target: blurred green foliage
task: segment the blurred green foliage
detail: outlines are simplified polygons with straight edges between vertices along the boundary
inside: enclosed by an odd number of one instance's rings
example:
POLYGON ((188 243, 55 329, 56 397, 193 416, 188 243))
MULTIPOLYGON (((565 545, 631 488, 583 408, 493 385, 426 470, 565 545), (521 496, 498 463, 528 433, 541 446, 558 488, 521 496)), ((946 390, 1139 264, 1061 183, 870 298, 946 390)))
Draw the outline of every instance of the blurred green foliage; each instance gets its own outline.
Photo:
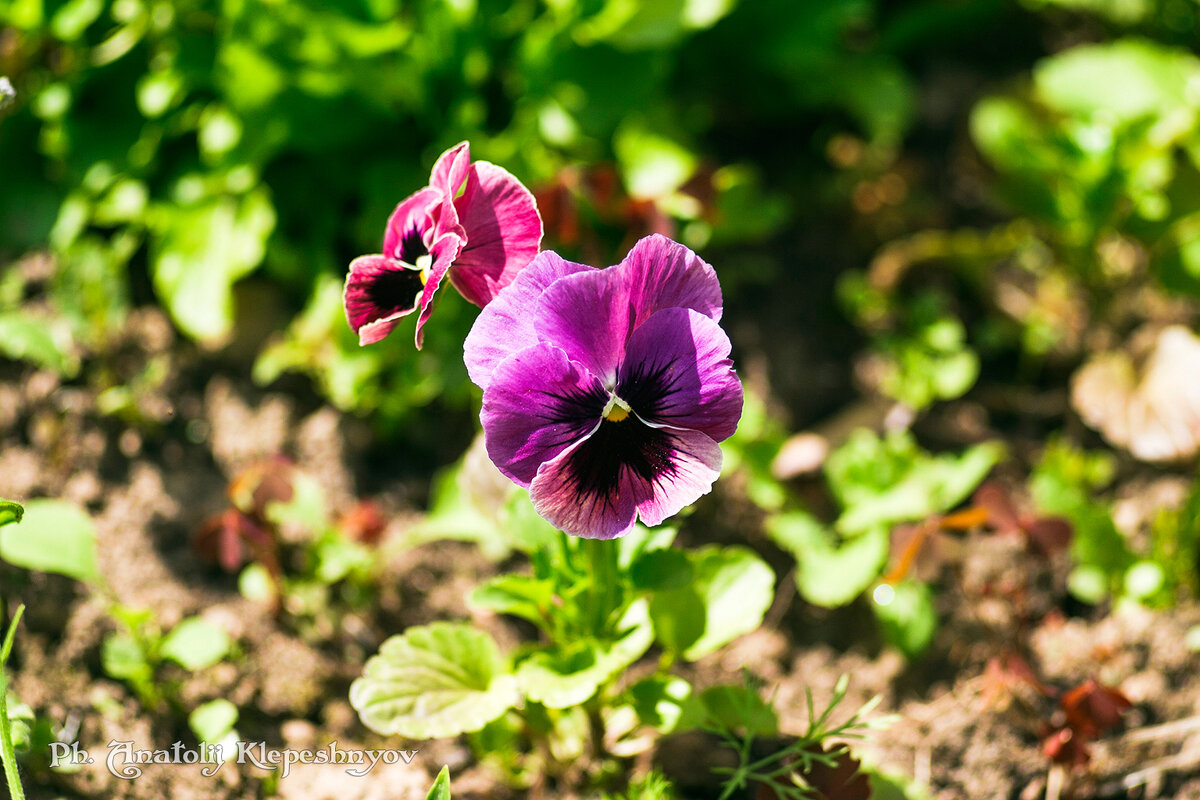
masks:
POLYGON ((8 262, 43 251, 53 255, 52 268, 16 270, 0 290, 0 353, 72 376, 108 347, 131 307, 159 303, 182 332, 209 350, 227 345, 261 352, 254 378, 267 384, 287 371, 305 373, 340 408, 368 414, 388 433, 432 401, 465 408, 469 395, 457 348, 474 312, 456 299, 444 298, 425 352, 413 353, 403 327, 386 345, 360 349, 342 319, 336 292, 350 258, 377 249, 389 210, 421 185, 439 151, 468 138, 476 157, 501 163, 537 190, 547 222, 547 245, 600 265, 616 262, 636 236, 666 230, 692 247, 734 247, 764 240, 790 221, 796 208, 820 203, 822 191, 785 197, 782 186, 812 186, 812 171, 778 176, 754 145, 780 126, 828 127, 813 140, 850 129, 888 160, 917 119, 918 85, 903 58, 956 24, 982 30, 1003 12, 998 0, 921 4, 895 11, 876 1, 690 0, 645 4, 619 0, 340 0, 334 3, 188 0, 9 0, 0 6, 0 74, 10 77, 17 95, 0 122, 6 189, 0 196, 0 260, 8 262), (743 146, 724 153, 731 136, 743 146))

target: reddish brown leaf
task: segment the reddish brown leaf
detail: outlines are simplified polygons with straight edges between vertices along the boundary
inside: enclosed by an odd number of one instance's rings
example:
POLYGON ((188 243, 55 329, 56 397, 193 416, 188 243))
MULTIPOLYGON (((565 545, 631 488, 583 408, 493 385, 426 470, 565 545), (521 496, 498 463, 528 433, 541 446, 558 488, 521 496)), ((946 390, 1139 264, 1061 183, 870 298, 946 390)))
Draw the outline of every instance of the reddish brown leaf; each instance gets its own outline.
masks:
MULTIPOLYGON (((861 763, 851 755, 847 749, 834 757, 835 763, 831 766, 817 762, 812 765, 812 769, 804 776, 810 786, 817 790, 825 800, 868 800, 871 796, 871 789, 868 776, 860 771, 861 763)), ((825 749, 826 754, 832 752, 825 749)))
POLYGON ((1124 712, 1133 705, 1119 690, 1104 686, 1090 679, 1064 694, 1060 702, 1068 721, 1068 725, 1080 735, 1088 739, 1093 739, 1118 725, 1124 712))
POLYGON ((1066 549, 1070 544, 1073 534, 1073 529, 1071 523, 1062 517, 1045 517, 1034 519, 1024 528, 1030 548, 1035 552, 1041 555, 1047 556, 1066 549))
POLYGON ((228 489, 228 495, 233 506, 248 515, 260 520, 265 519, 266 505, 276 502, 287 503, 294 497, 293 479, 296 467, 293 463, 280 456, 249 466, 231 482, 228 489))
POLYGON ((1054 729, 1044 734, 1042 741, 1042 751, 1052 762, 1072 767, 1083 767, 1090 761, 1090 753, 1086 741, 1068 727, 1054 729))
POLYGON ((340 516, 338 523, 339 530, 349 539, 369 545, 378 544, 387 525, 387 519, 377 504, 368 500, 359 502, 340 516))
POLYGON ((979 487, 974 494, 973 503, 986 510, 990 524, 999 533, 1009 535, 1015 535, 1020 534, 1021 528, 1018 512, 1010 491, 1006 487, 995 481, 988 481, 979 487))
MULTIPOLYGON (((813 748, 810 752, 831 755, 834 762, 832 766, 819 762, 813 762, 810 770, 802 776, 808 785, 817 792, 817 800, 870 800, 872 793, 868 777, 861 769, 861 762, 853 757, 848 750, 839 745, 835 745, 830 748, 813 748), (841 752, 833 755, 839 748, 841 752)), ((760 785, 756 794, 756 800, 780 800, 778 793, 769 786, 760 785)))

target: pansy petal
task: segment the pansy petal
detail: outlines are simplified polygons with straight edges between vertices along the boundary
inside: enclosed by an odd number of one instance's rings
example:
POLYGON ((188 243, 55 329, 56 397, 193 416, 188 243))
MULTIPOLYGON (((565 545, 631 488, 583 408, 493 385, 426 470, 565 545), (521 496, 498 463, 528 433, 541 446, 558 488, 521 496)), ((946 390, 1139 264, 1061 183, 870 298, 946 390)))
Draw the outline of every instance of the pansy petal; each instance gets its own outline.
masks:
POLYGON ((470 160, 469 142, 464 141, 447 150, 437 159, 431 172, 430 181, 430 187, 437 190, 450 200, 454 200, 467 177, 470 160))
POLYGON ((547 344, 537 344, 509 356, 496 367, 491 383, 484 393, 481 415, 489 456, 502 473, 527 488, 542 464, 553 459, 573 444, 585 438, 599 426, 608 396, 597 379, 578 364, 571 361, 562 350, 547 344))
POLYGON ((657 525, 709 492, 720 473, 722 458, 720 447, 709 436, 697 431, 670 431, 670 468, 658 470, 648 481, 651 488, 650 497, 639 501, 637 507, 642 522, 648 526, 657 525))
POLYGON ((540 468, 529 489, 537 512, 565 533, 586 538, 611 539, 628 533, 639 513, 646 524, 657 524, 708 492, 719 474, 721 461, 720 447, 703 433, 650 427, 632 417, 619 422, 605 421, 592 434, 540 468))
POLYGON ((420 312, 415 329, 415 345, 419 351, 423 345, 423 333, 424 325, 432 314, 434 298, 448 270, 461 250, 463 244, 462 239, 453 234, 447 234, 433 244, 430 253, 433 260, 426 277, 423 290, 418 301, 420 312))
POLYGON ((626 342, 631 326, 631 310, 628 287, 622 276, 613 269, 581 272, 561 278, 548 287, 539 299, 536 307, 534 327, 540 340, 555 344, 565 350, 572 359, 580 362, 610 388, 615 386, 617 369, 624 355, 626 342))
POLYGON ((443 193, 429 186, 404 199, 390 215, 384 237, 383 254, 391 258, 403 259, 402 246, 407 238, 410 242, 415 234, 416 240, 423 245, 427 244, 428 236, 435 226, 434 216, 439 213, 443 197, 443 193))
POLYGON ((451 282, 467 300, 481 307, 486 305, 526 267, 538 252, 544 230, 534 197, 524 185, 504 169, 486 162, 477 162, 469 168, 465 192, 454 204, 467 241, 451 275, 451 282))
POLYGON ((349 325, 359 335, 360 345, 368 345, 382 340, 393 330, 402 318, 416 310, 422 290, 419 273, 401 266, 398 262, 383 255, 369 255, 357 258, 351 263, 343 293, 344 308, 349 325))
POLYGON ((627 534, 635 524, 638 503, 651 500, 648 485, 637 480, 633 472, 620 466, 614 474, 611 487, 601 490, 594 490, 580 483, 580 465, 588 460, 594 450, 590 438, 576 444, 553 460, 542 465, 530 486, 530 494, 536 512, 564 533, 585 538, 612 539, 627 534))
POLYGON ((534 310, 537 306, 538 299, 549 286, 560 278, 582 271, 595 271, 592 267, 566 261, 552 251, 543 251, 534 258, 531 263, 480 312, 464 344, 465 363, 471 380, 481 388, 487 389, 494 368, 506 357, 519 350, 537 343, 538 338, 534 328, 534 310))
POLYGON ((617 393, 642 419, 651 424, 701 431, 717 443, 732 435, 740 419, 743 401, 742 385, 729 358, 731 347, 728 337, 716 322, 699 312, 685 308, 669 308, 653 314, 630 336, 618 378, 617 393))
POLYGON ((638 241, 616 270, 620 272, 629 288, 630 302, 634 310, 633 326, 640 325, 658 310, 677 307, 691 308, 718 322, 722 316, 722 298, 720 286, 714 269, 688 248, 659 234, 653 234, 638 241))

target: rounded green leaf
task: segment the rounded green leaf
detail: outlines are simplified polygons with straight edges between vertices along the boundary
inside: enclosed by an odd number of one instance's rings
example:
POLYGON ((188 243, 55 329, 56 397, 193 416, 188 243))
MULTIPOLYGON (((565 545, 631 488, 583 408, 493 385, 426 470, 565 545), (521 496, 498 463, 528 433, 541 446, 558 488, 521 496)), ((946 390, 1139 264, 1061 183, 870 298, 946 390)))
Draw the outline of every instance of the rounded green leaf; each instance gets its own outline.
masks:
POLYGON ((396 734, 416 739, 448 737, 478 730, 510 709, 518 699, 516 683, 494 641, 486 634, 465 625, 444 623, 413 628, 384 642, 378 655, 367 661, 363 676, 351 685, 350 701, 368 728, 383 734, 396 734))
POLYGON ((653 594, 650 609, 657 637, 663 645, 691 661, 713 652, 734 639, 757 628, 773 598, 774 574, 768 565, 748 549, 739 547, 706 547, 692 553, 693 582, 691 586, 653 594))
POLYGON ((162 658, 171 660, 192 671, 203 669, 217 663, 228 654, 231 646, 230 637, 225 630, 198 617, 191 617, 180 622, 163 640, 160 652, 162 658))
POLYGON ((46 499, 39 499, 27 502, 21 526, 0 527, 0 558, 21 568, 59 574, 85 581, 97 582, 101 579, 96 564, 94 527, 90 517, 84 511, 65 501, 46 499))
POLYGON ((932 591, 927 584, 911 580, 906 580, 893 585, 881 584, 889 587, 890 591, 875 591, 872 606, 886 640, 899 649, 909 658, 914 658, 922 654, 932 641, 938 625, 938 617, 934 607, 932 591))
POLYGON ((223 698, 219 698, 199 706, 189 714, 188 723, 192 731, 201 742, 216 743, 225 737, 233 728, 239 718, 239 711, 233 703, 223 698))
POLYGON ((219 343, 230 335, 233 323, 233 284, 259 266, 264 254, 267 240, 275 226, 275 211, 266 190, 256 190, 240 197, 224 196, 193 206, 161 206, 156 212, 151 251, 154 288, 179 326, 190 337, 209 343, 219 343))
POLYGON ((782 547, 792 553, 797 561, 796 583, 798 592, 809 602, 824 607, 836 607, 849 603, 871 585, 885 565, 889 549, 887 527, 878 527, 835 544, 835 534, 810 515, 802 512, 792 512, 770 518, 766 525, 767 532, 782 547))

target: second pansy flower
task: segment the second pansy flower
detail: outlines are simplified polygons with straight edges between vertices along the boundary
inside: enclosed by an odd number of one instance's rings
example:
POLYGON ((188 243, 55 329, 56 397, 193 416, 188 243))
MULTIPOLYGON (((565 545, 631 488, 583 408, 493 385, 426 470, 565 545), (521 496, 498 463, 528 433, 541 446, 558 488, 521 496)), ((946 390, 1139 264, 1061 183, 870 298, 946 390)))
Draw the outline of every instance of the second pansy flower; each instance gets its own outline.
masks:
POLYGON ((503 473, 530 491, 537 512, 565 532, 588 538, 613 538, 627 533, 638 519, 656 525, 709 491, 721 468, 720 442, 734 433, 742 410, 742 388, 729 358, 731 344, 719 324, 722 294, 713 269, 688 249, 657 234, 640 241, 621 264, 601 270, 565 261, 552 252, 543 252, 481 313, 464 346, 470 378, 484 389, 482 419, 489 455, 503 473))
POLYGON ((384 339, 405 316, 419 310, 415 336, 417 348, 422 346, 424 325, 431 313, 434 297, 446 277, 468 301, 483 307, 537 255, 542 235, 542 223, 532 194, 505 169, 486 162, 471 162, 468 142, 463 142, 442 154, 433 167, 429 185, 402 201, 390 216, 384 236, 383 253, 358 257, 351 264, 343 295, 347 319, 363 346, 384 339))

